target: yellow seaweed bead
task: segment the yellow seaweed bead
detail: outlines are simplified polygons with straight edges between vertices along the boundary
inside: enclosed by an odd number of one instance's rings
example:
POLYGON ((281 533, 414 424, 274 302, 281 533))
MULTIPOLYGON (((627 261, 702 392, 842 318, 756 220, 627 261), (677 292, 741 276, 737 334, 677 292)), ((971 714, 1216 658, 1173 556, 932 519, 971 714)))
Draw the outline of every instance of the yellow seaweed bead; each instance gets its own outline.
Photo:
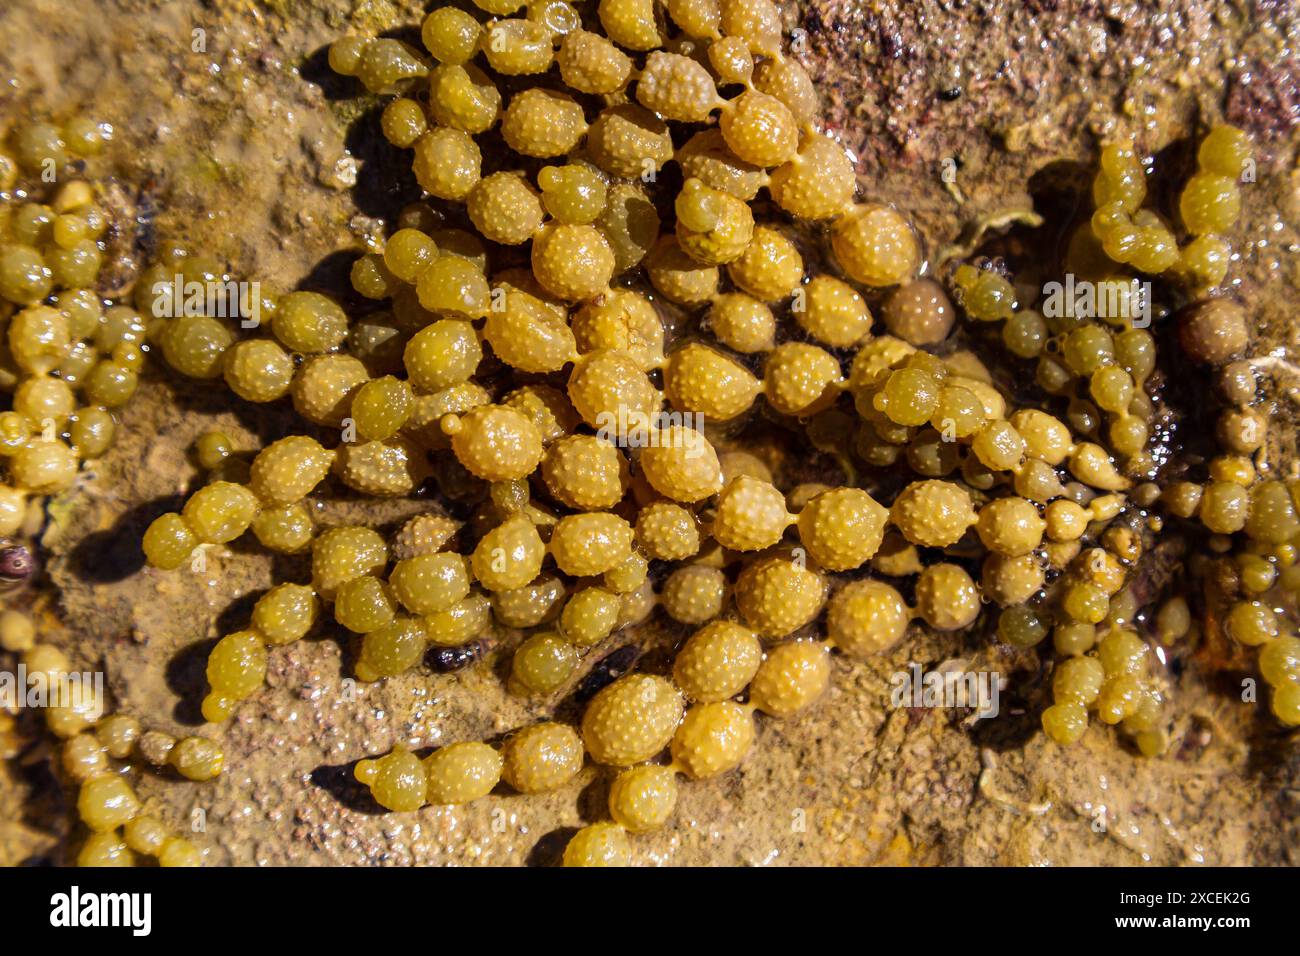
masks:
POLYGON ((609 811, 615 822, 632 832, 646 832, 664 825, 671 816, 677 802, 678 790, 675 771, 667 767, 648 764, 623 770, 611 784, 608 801, 609 811))
POLYGON ((719 37, 721 14, 719 4, 714 0, 667 0, 665 7, 673 22, 686 34, 695 39, 715 39, 719 37))
POLYGON ((676 656, 673 669, 673 679, 689 699, 705 703, 730 699, 741 693, 753 678, 762 661, 763 653, 758 637, 752 630, 732 621, 718 620, 704 625, 688 639, 676 656))
POLYGON ((270 589, 254 604, 250 625, 271 644, 280 645, 290 643, 305 636, 314 624, 319 612, 319 601, 308 586, 289 583, 282 583, 270 589))
POLYGON ((9 467, 11 479, 16 486, 35 494, 52 494, 67 490, 76 480, 78 464, 74 451, 62 442, 36 440, 21 449, 11 458, 9 467))
POLYGON ((451 426, 451 445, 457 459, 469 472, 482 479, 495 482, 525 478, 535 470, 543 455, 541 437, 536 427, 522 413, 504 405, 484 405, 469 410, 451 426))
POLYGON ((653 560, 679 561, 697 554, 700 547, 700 534, 693 513, 675 502, 657 501, 644 506, 638 513, 635 525, 635 535, 638 546, 653 560))
POLYGON ((213 691, 222 696, 237 700, 246 698, 262 686, 266 674, 267 652, 259 634, 249 631, 242 631, 225 636, 213 648, 206 664, 206 676, 213 691))
POLYGON ((389 102, 381 114, 381 131, 389 143, 400 148, 409 148, 427 132, 428 126, 427 118, 422 107, 417 101, 404 97, 400 97, 389 102))
POLYGON ((532 237, 542 225, 545 213, 540 196, 521 174, 512 172, 496 172, 480 180, 469 193, 466 202, 466 210, 473 224, 486 239, 506 245, 520 245, 532 237))
POLYGON ((572 435, 550 444, 541 465, 542 477, 547 487, 558 500, 574 509, 595 511, 611 508, 622 499, 629 481, 629 470, 627 460, 615 445, 596 436, 572 435))
POLYGON ((769 185, 772 198, 785 210, 798 218, 814 220, 826 219, 841 213, 849 206, 856 188, 856 173, 848 151, 824 135, 815 135, 807 138, 796 156, 773 170, 769 185))
POLYGON ((700 343, 692 342, 672 353, 664 369, 665 398, 677 409, 701 414, 709 421, 726 421, 737 417, 749 409, 762 387, 761 383, 743 366, 714 349, 700 343))
POLYGON ((661 404, 660 395, 632 355, 618 350, 601 350, 585 354, 575 363, 568 382, 568 396, 574 408, 585 422, 597 428, 612 429, 618 434, 625 430, 618 423, 644 429, 661 404))
POLYGON ((300 291, 290 293, 282 297, 277 304, 271 323, 273 333, 289 350, 307 354, 326 352, 338 346, 346 336, 348 324, 346 315, 338 304, 328 297, 317 293, 300 291))
POLYGON ((738 37, 722 37, 714 40, 708 44, 706 51, 709 66, 720 84, 726 85, 733 84, 749 85, 753 79, 754 69, 754 58, 746 42, 738 37))
POLYGON ((526 292, 498 287, 504 294, 497 297, 500 307, 490 308, 484 328, 484 337, 497 357, 510 366, 524 372, 548 373, 560 370, 577 356, 577 346, 563 310, 558 313, 544 301, 526 292))
POLYGON ((524 587, 536 578, 540 572, 546 549, 534 524, 525 515, 512 515, 481 538, 471 557, 471 564, 475 579, 486 589, 492 591, 506 591, 524 587))
POLYGON ((588 131, 586 146, 592 160, 605 172, 627 179, 639 179, 657 173, 673 156, 673 144, 666 124, 651 112, 636 104, 626 103, 609 107, 602 111, 592 123, 588 131))
MULTIPOLYGON (((762 186, 767 182, 767 176, 762 168, 742 160, 729 149, 722 134, 715 126, 696 133, 676 152, 676 160, 684 178, 697 178, 712 187, 747 202, 753 200, 762 186)), ((717 43, 710 46, 710 52, 717 48, 717 43)))
POLYGON ((462 64, 441 64, 429 72, 429 111, 438 125, 455 128, 471 135, 477 135, 487 131, 496 123, 501 110, 501 97, 497 88, 482 70, 470 63, 462 64))
POLYGON ((427 788, 426 797, 428 803, 436 805, 461 805, 486 796, 496 785, 502 775, 503 759, 495 749, 485 743, 471 741, 451 744, 436 751, 422 761, 427 788))
POLYGON ((826 491, 814 497, 801 511, 798 518, 800 539, 814 561, 829 571, 843 571, 858 568, 873 556, 880 547, 890 512, 862 489, 845 487, 826 491))
POLYGON ((608 823, 596 823, 583 828, 576 833, 565 848, 562 862, 564 867, 625 867, 631 864, 632 851, 625 830, 616 824, 608 823))
POLYGON ((1036 549, 1041 542, 1046 525, 1033 503, 1023 498, 1010 496, 987 503, 980 511, 976 527, 981 540, 989 550, 1006 555, 1015 556, 1026 554, 1036 549))
POLYGON ((498 74, 510 76, 544 73, 550 67, 553 57, 551 34, 544 25, 527 19, 509 18, 493 22, 486 30, 480 48, 492 69, 498 74))
POLYGON ((656 19, 654 0, 600 0, 597 11, 600 22, 609 38, 621 46, 634 51, 645 51, 652 50, 662 45, 663 38, 656 19))
POLYGON ((704 324, 721 343, 734 350, 745 353, 768 351, 775 346, 776 320, 769 306, 745 293, 725 293, 714 300, 710 311, 704 324))
POLYGON ((384 808, 394 812, 407 812, 419 809, 426 803, 427 784, 424 769, 418 757, 407 751, 398 749, 378 759, 359 761, 354 770, 357 780, 367 785, 376 801, 384 808))
POLYGON ((590 299, 608 288, 615 269, 615 258, 608 242, 597 228, 589 225, 549 223, 534 238, 531 255, 533 273, 542 287, 561 300, 577 301, 590 299))
POLYGON ((138 798, 126 780, 114 773, 106 771, 92 776, 82 783, 77 800, 78 816, 95 833, 108 833, 127 823, 138 814, 141 808, 138 798))
POLYGON ((625 618, 630 598, 626 596, 642 591, 647 582, 649 570, 649 559, 639 551, 634 550, 618 565, 605 573, 603 577, 603 586, 620 598, 619 623, 632 623, 625 618))
POLYGON ((655 490, 666 497, 679 502, 693 503, 712 496, 722 488, 721 469, 716 450, 704 435, 695 429, 681 425, 671 425, 650 434, 650 446, 643 449, 639 461, 643 474, 655 490))
POLYGON ((852 278, 866 285, 879 288, 897 284, 913 277, 920 265, 921 254, 918 242, 910 223, 893 208, 879 204, 862 204, 837 220, 832 229, 832 248, 841 265, 852 278))
POLYGON ((1300 725, 1300 686, 1292 683, 1273 687, 1271 709, 1275 717, 1286 726, 1291 727, 1300 725))
POLYGON ((168 761, 184 779, 199 782, 210 780, 220 775, 224 764, 224 752, 214 741, 198 736, 190 736, 179 741, 169 754, 168 761))
POLYGON ((805 709, 822 696, 829 684, 830 672, 829 654, 825 645, 821 643, 798 641, 778 645, 771 649, 760 667, 750 688, 750 700, 757 708, 774 717, 783 718, 792 716, 805 709))
POLYGON ((1239 601, 1230 608, 1224 620, 1223 627, 1225 632, 1236 641, 1247 646, 1265 645, 1277 637, 1279 630, 1276 616, 1269 606, 1258 601, 1239 601))
POLYGON ((190 497, 182 511, 182 518, 202 543, 226 543, 241 535, 248 528, 256 514, 259 506, 257 496, 249 489, 239 484, 223 481, 215 481, 201 488, 190 497))
POLYGON ((419 621, 408 618, 399 618, 367 633, 363 638, 356 668, 356 677, 367 682, 393 676, 403 673, 416 665, 424 655, 428 641, 427 633, 419 621))
POLYGON ((369 374, 362 362, 351 355, 340 353, 312 356, 303 364, 294 376, 291 391, 294 409, 307 420, 316 424, 338 427, 347 414, 354 392, 369 379, 369 374))
POLYGON ((617 350, 628 354, 642 371, 647 371, 659 367, 663 359, 664 331, 663 324, 655 305, 641 293, 625 289, 614 289, 596 297, 579 308, 572 318, 572 331, 580 352, 585 353, 601 350, 617 350))
POLYGON ((123 840, 119 838, 115 830, 101 833, 92 833, 83 844, 76 857, 76 866, 81 867, 130 867, 136 865, 133 852, 123 840))
POLYGON ((774 556, 754 561, 742 570, 736 581, 736 602, 742 618, 762 636, 773 639, 785 637, 815 619, 825 603, 827 586, 824 577, 792 559, 774 556))
POLYGON ((347 526, 326 530, 312 544, 312 579, 317 592, 325 599, 332 600, 339 587, 354 578, 379 572, 387 562, 388 552, 382 537, 372 529, 360 526, 347 526))
POLYGON ((268 402, 283 397, 291 387, 294 368, 292 357, 279 343, 271 339, 248 339, 234 344, 225 354, 222 367, 225 380, 234 393, 247 401, 268 402))
POLYGON ((622 89, 627 84, 632 68, 632 61, 608 39, 598 34, 578 29, 566 34, 557 52, 556 59, 562 79, 567 86, 579 92, 591 94, 610 94, 622 89))
MULTIPOLYGON (((816 119, 819 109, 818 94, 807 71, 793 58, 776 56, 762 60, 754 75, 754 84, 757 89, 775 97, 785 104, 800 125, 806 127, 816 119)), ((774 8, 769 7, 774 13, 770 26, 770 48, 779 46, 781 31, 780 19, 774 8)))
POLYGON ((481 179, 481 151, 470 134, 450 127, 439 127, 429 131, 414 143, 412 170, 421 188, 438 198, 456 201, 464 201, 481 179))
POLYGON ((727 266, 728 275, 737 286, 762 301, 775 302, 789 297, 800 284, 804 271, 803 260, 794 244, 782 233, 770 227, 759 226, 754 228, 752 238, 741 255, 727 266))
POLYGON ((667 747, 682 717, 683 701, 677 689, 664 678, 643 674, 633 674, 620 678, 600 691, 589 703, 582 721, 582 737, 588 751, 597 763, 618 766, 629 766, 647 761, 667 747))
POLYGON ((104 751, 104 746, 92 735, 79 732, 65 741, 60 758, 60 762, 65 773, 76 782, 80 783, 95 774, 108 769, 108 761, 104 751))
POLYGON ((340 450, 336 464, 336 471, 341 480, 350 487, 368 495, 379 496, 411 495, 429 473, 423 450, 407 439, 399 436, 387 440, 345 444, 340 450))
POLYGON ((142 813, 129 821, 123 829, 123 837, 127 845, 136 852, 151 856, 156 856, 170 835, 166 826, 156 817, 142 813))
POLYGON ((863 297, 848 284, 832 276, 820 275, 812 278, 802 289, 804 298, 803 308, 794 310, 795 319, 802 328, 819 341, 834 348, 848 348, 862 340, 870 331, 873 319, 863 297))
POLYGON ((599 172, 588 165, 581 163, 570 163, 563 166, 547 166, 537 173, 537 183, 542 192, 543 203, 548 213, 558 221, 569 224, 590 224, 598 218, 605 209, 609 193, 599 172))
POLYGON ((676 234, 681 249, 698 262, 708 265, 718 265, 733 262, 744 254, 753 239, 754 224, 749 205, 725 192, 712 188, 699 179, 691 178, 686 180, 675 201, 677 219, 676 234))
POLYGON ((415 52, 402 41, 386 38, 373 38, 366 41, 361 48, 356 66, 355 74, 371 93, 387 93, 395 91, 401 81, 425 75, 426 68, 415 52))
POLYGON ((723 102, 718 96, 713 79, 704 65, 690 57, 675 53, 656 51, 649 54, 637 79, 636 98, 641 105, 670 121, 689 123, 703 122, 723 102))
POLYGON ((562 787, 574 778, 582 768, 584 753, 582 740, 572 726, 556 723, 542 723, 524 729, 509 739, 503 749, 504 764, 502 778, 519 793, 530 794, 548 792, 562 787))
POLYGON ((580 647, 590 647, 602 641, 618 626, 622 603, 620 596, 601 587, 587 587, 574 592, 565 605, 559 620, 559 628, 565 639, 580 647))
POLYGON ((1211 172, 1201 171, 1192 176, 1185 185, 1179 199, 1179 211, 1186 229, 1194 235, 1224 233, 1234 225, 1240 212, 1240 194, 1234 179, 1211 172))
POLYGON ((523 695, 540 695, 549 694, 559 689, 571 678, 579 663, 579 654, 574 646, 559 635, 551 632, 537 632, 525 639, 516 649, 511 661, 511 674, 509 686, 512 693, 523 695))
POLYGON ((532 88, 517 94, 503 113, 501 123, 501 134, 510 148, 521 155, 538 158, 549 158, 566 155, 571 152, 587 131, 587 125, 581 106, 566 94, 538 88, 532 88))
POLYGON ((659 238, 646 257, 645 268, 654 287, 666 298, 673 302, 686 306, 704 305, 716 296, 720 279, 719 267, 698 262, 682 249, 675 235, 666 235, 659 238))
POLYGON ((633 534, 631 526, 620 516, 606 512, 592 512, 566 516, 555 525, 549 545, 551 555, 562 572, 579 577, 600 575, 614 568, 626 558, 631 549, 633 534))
POLYGON ((154 520, 145 532, 142 543, 142 549, 150 566, 164 570, 174 570, 186 562, 200 542, 198 538, 178 513, 167 513, 154 520))
POLYGON ((719 24, 723 35, 740 37, 746 40, 754 52, 773 58, 778 54, 782 31, 780 12, 770 0, 719 0, 719 24))
POLYGON ((782 414, 800 417, 808 417, 831 406, 839 395, 843 379, 841 365, 834 355, 814 345, 800 342, 785 342, 770 353, 764 372, 764 393, 770 405, 782 414))
POLYGON ((364 440, 381 440, 391 438, 401 428, 410 414, 413 401, 412 387, 405 381, 389 375, 370 381, 360 387, 352 398, 351 416, 356 426, 358 436, 364 440))
POLYGON ((1026 453, 1053 466, 1061 464, 1068 456, 1072 443, 1069 429, 1055 417, 1036 409, 1020 409, 1011 416, 1010 423, 1024 441, 1026 453))
MULTIPOLYGON (((202 379, 221 377, 225 352, 234 341, 234 333, 225 322, 210 316, 182 316, 169 321, 160 337, 163 355, 168 364, 187 377, 202 379)), ((282 319, 278 308, 272 324, 276 337, 292 350, 307 353, 326 351, 340 343, 347 333, 346 317, 339 308, 323 296, 302 292, 291 296, 313 297, 327 307, 302 310, 295 308, 299 300, 295 300, 282 319)))
POLYGON ((795 156, 798 146, 798 125, 790 110, 780 99, 755 89, 750 89, 723 107, 720 118, 719 128, 730 150, 743 161, 765 168, 778 166, 795 156))
POLYGON ((750 708, 725 700, 695 705, 687 711, 672 740, 671 749, 674 763, 696 780, 726 773, 739 765, 752 746, 755 734, 754 722, 750 708))
POLYGON ((432 11, 423 22, 420 34, 425 47, 436 60, 445 63, 462 64, 469 61, 477 51, 482 32, 481 26, 468 12, 452 7, 441 7, 432 11))
POLYGON ((937 480, 928 480, 910 484, 897 496, 891 510, 891 519, 908 541, 914 544, 930 547, 946 547, 956 543, 977 520, 969 492, 956 483, 937 480))
POLYGON ((459 554, 445 553, 419 555, 396 562, 391 572, 389 582, 396 597, 407 610, 416 615, 431 615, 449 609, 469 595, 470 584, 464 559, 459 554))
MULTIPOLYGON (((573 431, 578 422, 578 417, 564 393, 548 385, 526 385, 507 394, 500 403, 523 413, 536 427, 545 445, 573 431)), ((475 386, 475 404, 486 404, 486 392, 475 386)))
POLYGON ((852 657, 864 658, 883 653, 893 648, 903 637, 910 621, 911 613, 897 590, 884 582, 867 579, 848 582, 835 593, 829 602, 827 616, 827 636, 831 643, 852 657))
POLYGON ((395 619, 397 607, 387 586, 377 578, 366 575, 346 582, 339 589, 335 597, 334 616, 337 622, 353 632, 364 634, 389 624, 395 619))
POLYGON ((962 628, 972 624, 982 608, 978 588, 967 572, 958 565, 947 563, 941 563, 925 567, 917 581, 916 592, 917 613, 934 629, 944 631, 962 628))
MULTIPOLYGON (((476 319, 486 314, 490 307, 490 290, 488 282, 481 269, 474 263, 460 256, 449 254, 438 257, 421 269, 416 280, 416 294, 420 306, 424 311, 459 319, 476 319)), ((478 195, 477 191, 470 196, 478 195)))
POLYGON ((1044 710, 1041 720, 1045 734, 1056 744, 1067 745, 1077 742, 1087 730, 1088 716, 1086 707, 1073 699, 1056 703, 1044 710))
POLYGON ((787 510, 785 496, 769 482, 741 475, 726 485, 719 494, 716 512, 711 532, 714 538, 725 547, 737 551, 757 551, 773 546, 778 542, 793 519, 787 510))
POLYGON ((491 604, 484 595, 476 592, 444 610, 423 619, 421 623, 429 642, 442 648, 455 648, 468 643, 487 629, 491 621, 491 604))
POLYGON ((940 381, 926 369, 908 366, 891 372, 885 381, 884 385, 871 401, 876 411, 883 413, 893 423, 910 427, 917 427, 929 421, 937 412, 941 392, 940 381))

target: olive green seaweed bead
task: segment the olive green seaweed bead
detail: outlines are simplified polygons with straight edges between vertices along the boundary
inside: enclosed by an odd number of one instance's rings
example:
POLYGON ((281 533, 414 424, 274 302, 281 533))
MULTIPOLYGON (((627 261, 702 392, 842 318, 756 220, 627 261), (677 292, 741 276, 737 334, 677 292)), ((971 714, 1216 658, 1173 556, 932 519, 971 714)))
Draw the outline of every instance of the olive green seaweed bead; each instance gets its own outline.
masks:
POLYGON ((251 618, 251 627, 271 644, 277 645, 290 643, 304 637, 313 626, 319 613, 319 602, 311 588, 300 584, 284 583, 275 586, 264 594, 254 605, 251 618))
POLYGON ((359 761, 354 769, 355 778, 369 787, 374 798, 385 809, 396 812, 403 812, 417 810, 426 803, 428 786, 424 767, 418 757, 403 749, 397 749, 378 759, 359 761))
POLYGON ((584 756, 583 743, 577 732, 567 724, 548 722, 527 727, 510 738, 503 748, 504 766, 502 776, 507 783, 520 793, 531 794, 553 791, 570 782, 582 768, 584 756))
POLYGON ((481 798, 491 792, 501 778, 503 763, 501 755, 489 745, 479 742, 463 742, 451 744, 438 750, 422 761, 427 784, 426 800, 436 805, 459 805, 481 798))
POLYGON ((151 566, 164 570, 174 570, 189 560, 194 550, 201 543, 198 537, 179 514, 169 513, 161 516, 153 522, 145 532, 143 546, 146 559, 151 566))
POLYGON ((576 670, 579 662, 578 650, 558 634, 551 632, 539 632, 531 635, 517 648, 512 660, 511 684, 513 689, 526 694, 547 694, 556 690, 569 680, 576 670))
POLYGON ((398 618, 364 635, 356 668, 357 677, 368 682, 400 674, 415 666, 423 656, 429 640, 425 629, 419 620, 411 618, 398 618))
POLYGON ((249 488, 228 481, 214 481, 194 493, 186 503, 181 514, 186 524, 203 543, 226 543, 241 535, 251 525, 259 507, 257 496, 249 488))

